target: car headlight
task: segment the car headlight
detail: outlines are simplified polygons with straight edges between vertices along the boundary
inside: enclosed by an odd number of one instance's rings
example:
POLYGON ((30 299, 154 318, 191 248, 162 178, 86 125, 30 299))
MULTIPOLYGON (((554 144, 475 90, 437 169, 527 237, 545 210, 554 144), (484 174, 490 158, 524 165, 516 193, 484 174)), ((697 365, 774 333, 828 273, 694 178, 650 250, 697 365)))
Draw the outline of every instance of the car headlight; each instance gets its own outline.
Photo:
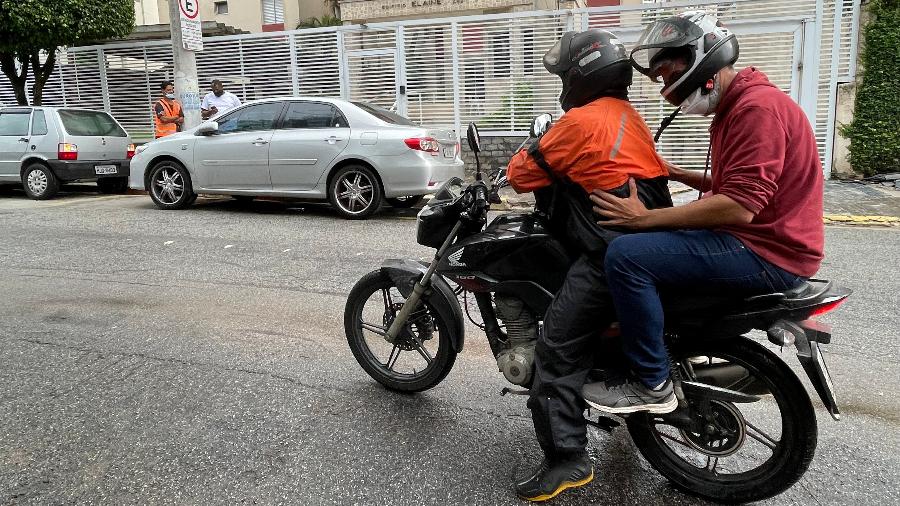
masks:
POLYGON ((148 148, 148 144, 142 144, 144 145, 137 146, 135 151, 135 155, 138 155, 144 151, 148 148))

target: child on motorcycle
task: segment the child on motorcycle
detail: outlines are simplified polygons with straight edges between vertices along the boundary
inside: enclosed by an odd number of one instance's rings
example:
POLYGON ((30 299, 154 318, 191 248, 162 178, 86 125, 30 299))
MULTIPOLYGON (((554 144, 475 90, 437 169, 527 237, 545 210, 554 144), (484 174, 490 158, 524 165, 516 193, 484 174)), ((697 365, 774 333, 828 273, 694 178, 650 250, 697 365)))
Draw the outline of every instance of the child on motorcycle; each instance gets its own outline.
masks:
POLYGON ((613 33, 602 30, 566 33, 543 58, 545 68, 562 79, 561 105, 565 113, 550 131, 511 158, 506 176, 517 193, 535 191, 539 208, 551 217, 551 224, 565 230, 555 230, 571 248, 580 250, 578 260, 573 264, 545 316, 543 331, 537 342, 534 378, 528 403, 544 460, 534 473, 514 485, 520 498, 535 501, 550 499, 566 489, 585 485, 593 479, 593 468, 585 450, 587 441, 581 390, 593 363, 591 348, 600 331, 615 320, 615 312, 607 290, 602 269, 606 242, 622 232, 598 229, 592 219, 579 219, 580 215, 590 217, 589 193, 597 189, 625 197, 629 195, 629 179, 635 178, 638 196, 648 208, 669 207, 673 204, 667 187, 667 165, 655 151, 654 141, 645 122, 628 101, 628 88, 632 81, 632 68, 625 49, 613 33), (577 230, 586 223, 597 231, 577 230), (566 215, 562 222, 552 217, 566 215))

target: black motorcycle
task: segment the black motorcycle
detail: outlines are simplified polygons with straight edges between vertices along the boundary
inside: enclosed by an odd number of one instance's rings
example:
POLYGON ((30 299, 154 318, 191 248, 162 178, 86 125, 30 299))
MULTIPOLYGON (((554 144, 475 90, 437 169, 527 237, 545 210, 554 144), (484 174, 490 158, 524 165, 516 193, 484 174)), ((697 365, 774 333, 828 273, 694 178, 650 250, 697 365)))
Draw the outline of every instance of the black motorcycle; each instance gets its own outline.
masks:
MULTIPOLYGON (((737 299, 724 296, 680 296, 664 299, 667 341, 678 408, 669 414, 633 414, 625 417, 627 428, 637 448, 654 468, 682 490, 716 501, 741 502, 761 500, 779 494, 799 480, 813 459, 817 438, 817 422, 811 399, 802 383, 782 359, 747 335, 761 329, 776 346, 795 346, 799 360, 826 409, 836 421, 840 417, 831 380, 819 345, 830 343, 830 328, 812 318, 837 308, 851 293, 824 280, 813 279, 790 291, 737 299)), ((386 260, 381 267, 360 278, 349 295, 344 316, 346 336, 355 358, 369 375, 390 390, 415 393, 434 387, 446 377, 463 348, 465 316, 484 331, 500 371, 509 382, 528 389, 532 380, 535 346, 542 320, 554 294, 560 287, 575 256, 548 230, 541 213, 506 213, 487 223, 487 214, 505 180, 501 171, 489 186, 482 178, 479 158, 480 141, 476 125, 469 125, 468 142, 476 157, 476 180, 467 186, 458 177, 444 184, 418 215, 417 239, 420 244, 438 249, 431 264, 412 260, 386 260), (481 314, 481 323, 471 316, 470 295, 481 314)), ((598 338, 596 357, 621 357, 614 331, 598 338)), ((619 423, 604 416, 592 417, 586 416, 590 424, 609 430, 619 423)), ((548 115, 536 119, 531 135, 538 136, 549 124, 548 115)), ((598 362, 598 369, 613 369, 620 364, 598 362)))

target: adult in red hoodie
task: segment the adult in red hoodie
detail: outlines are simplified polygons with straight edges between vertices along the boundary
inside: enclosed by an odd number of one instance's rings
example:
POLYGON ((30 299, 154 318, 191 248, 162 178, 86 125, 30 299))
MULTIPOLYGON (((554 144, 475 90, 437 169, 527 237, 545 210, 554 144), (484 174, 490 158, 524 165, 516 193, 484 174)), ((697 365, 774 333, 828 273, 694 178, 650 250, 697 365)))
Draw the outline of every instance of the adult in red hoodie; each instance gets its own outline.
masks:
POLYGON ((591 196, 600 215, 613 220, 604 222, 634 229, 676 230, 624 235, 610 243, 605 262, 605 270, 620 322, 623 346, 639 381, 586 384, 582 391, 586 401, 597 409, 615 413, 643 411, 666 413, 678 407, 669 378, 670 370, 663 339, 663 311, 658 290, 663 289, 720 292, 749 295, 787 290, 817 272, 823 256, 824 241, 823 210, 823 175, 813 131, 802 109, 769 81, 763 73, 752 67, 737 71, 732 66, 739 54, 736 37, 712 16, 699 10, 655 22, 646 28, 632 55, 632 63, 641 73, 664 82, 662 96, 688 114, 715 115, 711 130, 712 179, 670 166, 670 177, 706 192, 701 199, 681 207, 647 210, 634 196, 624 199, 598 192, 591 196))

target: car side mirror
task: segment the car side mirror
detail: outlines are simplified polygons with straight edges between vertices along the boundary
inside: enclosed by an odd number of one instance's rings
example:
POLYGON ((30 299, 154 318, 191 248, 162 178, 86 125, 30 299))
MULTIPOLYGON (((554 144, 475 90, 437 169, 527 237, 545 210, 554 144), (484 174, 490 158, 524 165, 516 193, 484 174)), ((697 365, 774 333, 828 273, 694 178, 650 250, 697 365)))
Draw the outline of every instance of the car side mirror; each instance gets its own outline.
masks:
POLYGON ((538 116, 534 118, 532 125, 530 133, 531 137, 536 138, 540 137, 549 130, 552 122, 552 116, 546 113, 538 116))
POLYGON ((480 153, 480 137, 477 126, 473 123, 470 123, 467 130, 467 141, 470 148, 474 153, 480 153))
POLYGON ((210 135, 216 133, 218 130, 218 123, 214 121, 207 121, 200 124, 196 132, 197 135, 210 135))

